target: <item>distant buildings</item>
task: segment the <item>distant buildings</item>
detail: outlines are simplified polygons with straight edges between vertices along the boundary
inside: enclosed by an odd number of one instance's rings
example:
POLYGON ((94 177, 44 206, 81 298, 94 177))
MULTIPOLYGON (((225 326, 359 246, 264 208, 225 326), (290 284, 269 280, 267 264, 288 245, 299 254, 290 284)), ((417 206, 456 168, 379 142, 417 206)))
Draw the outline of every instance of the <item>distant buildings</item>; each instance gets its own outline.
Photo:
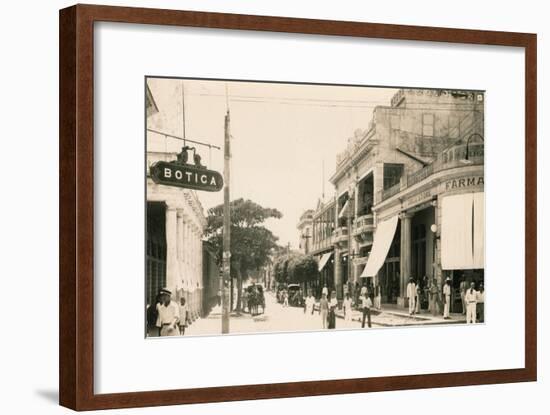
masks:
POLYGON ((321 282, 336 290, 340 298, 347 291, 353 291, 363 283, 379 286, 383 302, 405 306, 405 288, 409 277, 416 279, 424 288, 433 281, 440 286, 445 278, 450 277, 456 290, 462 277, 477 282, 484 280, 484 167, 483 120, 484 96, 481 92, 446 90, 401 89, 392 97, 391 106, 376 106, 367 130, 356 132, 342 153, 337 154, 335 170, 330 180, 334 187, 334 197, 326 203, 319 202, 312 216, 312 243, 310 253, 318 257, 321 282))
POLYGON ((299 251, 305 254, 308 254, 311 248, 312 240, 311 242, 312 234, 313 215, 314 211, 310 209, 304 212, 301 216, 297 228, 299 232, 299 251))

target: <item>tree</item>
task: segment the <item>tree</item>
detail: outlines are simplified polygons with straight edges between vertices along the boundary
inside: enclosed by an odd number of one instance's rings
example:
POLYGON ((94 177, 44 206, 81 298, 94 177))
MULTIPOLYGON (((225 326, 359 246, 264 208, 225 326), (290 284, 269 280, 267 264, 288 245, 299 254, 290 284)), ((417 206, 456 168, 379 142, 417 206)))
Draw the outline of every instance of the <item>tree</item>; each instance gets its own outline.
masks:
POLYGON ((318 266, 317 262, 313 256, 307 255, 301 255, 293 259, 292 279, 297 283, 306 283, 316 279, 318 276, 318 266))
MULTIPOLYGON (((281 218, 282 214, 278 210, 270 208, 265 208, 250 200, 241 199, 231 200, 230 207, 231 241, 230 245, 231 259, 231 278, 236 277, 238 287, 237 308, 240 312, 241 306, 242 282, 248 278, 248 273, 265 265, 269 262, 270 256, 277 247, 277 237, 268 229, 262 226, 267 219, 274 218, 281 218)), ((221 263, 223 244, 223 203, 209 210, 206 232, 208 239, 218 254, 218 263, 221 263)))

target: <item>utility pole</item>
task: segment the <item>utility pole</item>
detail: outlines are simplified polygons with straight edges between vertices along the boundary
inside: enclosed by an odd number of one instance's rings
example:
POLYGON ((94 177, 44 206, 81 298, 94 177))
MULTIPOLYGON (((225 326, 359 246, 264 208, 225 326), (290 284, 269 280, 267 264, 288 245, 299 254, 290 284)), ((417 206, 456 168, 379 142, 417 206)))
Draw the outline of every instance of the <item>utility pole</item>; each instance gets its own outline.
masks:
POLYGON ((229 289, 231 277, 230 274, 230 260, 231 256, 230 247, 230 162, 231 155, 230 148, 230 116, 228 108, 225 118, 224 153, 224 187, 223 230, 223 248, 222 277, 223 281, 222 288, 222 334, 230 332, 229 322, 230 304, 229 289))

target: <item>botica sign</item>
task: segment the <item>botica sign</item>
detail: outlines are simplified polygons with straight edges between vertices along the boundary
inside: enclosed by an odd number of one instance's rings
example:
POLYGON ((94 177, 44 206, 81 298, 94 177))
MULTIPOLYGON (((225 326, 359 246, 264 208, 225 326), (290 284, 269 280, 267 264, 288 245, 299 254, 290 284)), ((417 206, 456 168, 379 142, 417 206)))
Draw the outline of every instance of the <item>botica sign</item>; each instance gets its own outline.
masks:
POLYGON ((165 185, 204 191, 214 192, 222 190, 223 186, 223 179, 220 173, 215 171, 189 164, 180 164, 176 162, 168 162, 160 161, 150 165, 150 176, 155 183, 165 185))

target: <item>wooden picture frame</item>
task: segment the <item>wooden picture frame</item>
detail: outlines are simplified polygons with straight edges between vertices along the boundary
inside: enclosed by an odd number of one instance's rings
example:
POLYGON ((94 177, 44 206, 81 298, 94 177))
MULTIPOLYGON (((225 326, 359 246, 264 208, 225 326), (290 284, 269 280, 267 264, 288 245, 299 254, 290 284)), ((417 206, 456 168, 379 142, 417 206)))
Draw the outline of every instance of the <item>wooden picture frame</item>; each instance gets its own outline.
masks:
POLYGON ((59 314, 60 404, 76 410, 87 410, 289 397, 487 384, 532 381, 537 380, 537 298, 536 294, 537 260, 537 182, 536 173, 537 39, 535 34, 393 25, 261 16, 86 5, 77 5, 60 11, 60 171, 60 235, 59 314), (93 283, 94 267, 93 257, 94 241, 94 121, 93 104, 94 22, 112 22, 310 34, 487 45, 514 46, 525 50, 525 296, 525 368, 483 371, 283 383, 108 394, 94 394, 94 368, 94 287, 93 283))

